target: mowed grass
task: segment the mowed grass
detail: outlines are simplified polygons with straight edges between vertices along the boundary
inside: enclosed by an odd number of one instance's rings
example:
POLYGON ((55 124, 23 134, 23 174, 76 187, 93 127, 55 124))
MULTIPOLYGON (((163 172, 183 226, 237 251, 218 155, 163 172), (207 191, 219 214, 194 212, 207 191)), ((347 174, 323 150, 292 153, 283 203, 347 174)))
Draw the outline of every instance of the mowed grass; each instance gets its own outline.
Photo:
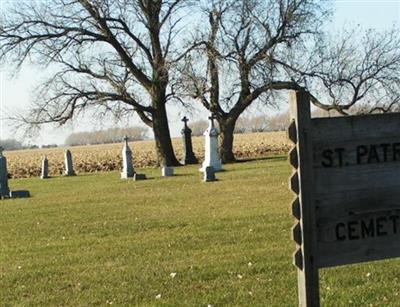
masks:
MULTIPOLYGON (((56 177, 48 180, 32 179, 9 180, 11 189, 30 189, 32 198, 0 201, 0 306, 11 306, 147 306, 297 306, 297 272, 291 261, 295 246, 290 237, 290 230, 293 223, 289 205, 293 197, 286 184, 291 171, 285 157, 279 157, 224 166, 225 171, 217 174, 218 182, 202 184, 198 166, 176 168, 177 177, 162 178, 158 169, 138 170, 147 174, 148 180, 137 182, 120 180, 118 172, 88 174, 72 177, 56 177)), ((321 270, 321 298, 323 306, 400 306, 400 262, 396 260, 385 261, 321 270)))

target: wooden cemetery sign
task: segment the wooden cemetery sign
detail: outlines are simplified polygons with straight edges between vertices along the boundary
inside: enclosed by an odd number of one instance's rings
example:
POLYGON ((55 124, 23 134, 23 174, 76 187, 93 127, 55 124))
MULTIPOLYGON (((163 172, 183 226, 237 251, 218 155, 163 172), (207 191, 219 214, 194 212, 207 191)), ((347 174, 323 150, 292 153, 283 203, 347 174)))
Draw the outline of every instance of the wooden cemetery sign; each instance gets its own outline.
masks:
POLYGON ((296 195, 292 205, 292 212, 297 220, 292 230, 297 249, 294 255, 294 263, 298 269, 299 306, 319 306, 319 290, 318 269, 328 267, 396 257, 400 257, 400 113, 311 119, 309 94, 305 91, 291 92, 290 103, 292 121, 288 130, 289 138, 296 144, 289 154, 290 163, 295 168, 290 181, 291 188, 296 195))

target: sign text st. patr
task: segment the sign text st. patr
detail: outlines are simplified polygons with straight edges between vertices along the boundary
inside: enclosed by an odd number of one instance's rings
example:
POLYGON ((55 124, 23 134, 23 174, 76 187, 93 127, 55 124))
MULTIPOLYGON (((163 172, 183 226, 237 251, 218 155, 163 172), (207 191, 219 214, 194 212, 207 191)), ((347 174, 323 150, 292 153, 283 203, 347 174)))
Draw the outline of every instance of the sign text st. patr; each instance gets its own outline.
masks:
POLYGON ((292 206, 293 214, 297 220, 293 230, 293 237, 298 247, 293 260, 298 269, 300 306, 319 306, 318 268, 328 267, 396 257, 400 257, 400 113, 326 118, 311 118, 309 94, 305 91, 291 92, 290 106, 292 122, 288 130, 289 138, 296 144, 289 154, 289 158, 294 170, 290 182, 292 190, 297 194, 292 206))

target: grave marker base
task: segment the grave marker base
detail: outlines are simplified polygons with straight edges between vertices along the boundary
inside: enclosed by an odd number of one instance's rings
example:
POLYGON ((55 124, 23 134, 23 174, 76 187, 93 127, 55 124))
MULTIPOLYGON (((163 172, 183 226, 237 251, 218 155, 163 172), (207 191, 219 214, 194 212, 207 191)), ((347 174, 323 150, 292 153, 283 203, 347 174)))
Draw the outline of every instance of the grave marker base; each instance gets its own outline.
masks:
POLYGON ((17 190, 15 191, 10 191, 10 198, 29 198, 30 196, 30 192, 27 190, 17 190))
POLYGON ((141 174, 135 173, 133 177, 133 179, 134 181, 145 180, 147 179, 145 174, 141 174))
POLYGON ((204 177, 203 182, 212 182, 217 180, 215 176, 215 172, 213 167, 206 167, 204 173, 204 177))
POLYGON ((163 167, 162 170, 162 175, 163 177, 167 177, 174 176, 174 168, 172 167, 163 167))
POLYGON ((30 194, 31 193, 27 190, 17 190, 15 191, 10 191, 8 195, 0 195, 0 199, 4 200, 8 199, 19 198, 27 198, 31 197, 30 194))

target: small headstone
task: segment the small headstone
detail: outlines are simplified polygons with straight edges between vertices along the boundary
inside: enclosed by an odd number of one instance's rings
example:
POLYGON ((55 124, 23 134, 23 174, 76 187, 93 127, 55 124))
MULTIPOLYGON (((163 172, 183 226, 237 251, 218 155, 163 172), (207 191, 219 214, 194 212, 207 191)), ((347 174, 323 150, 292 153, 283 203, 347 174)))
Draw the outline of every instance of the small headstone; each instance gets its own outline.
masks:
POLYGON ((3 150, 4 150, 0 145, 0 199, 13 198, 21 198, 30 197, 30 195, 29 191, 24 190, 18 191, 10 191, 8 185, 7 161, 5 156, 3 156, 3 150))
POLYGON ((188 120, 186 116, 182 118, 182 122, 184 122, 184 127, 181 131, 182 136, 183 140, 183 157, 182 164, 186 165, 191 164, 197 164, 198 160, 193 152, 191 135, 192 131, 187 125, 188 120))
POLYGON ((146 179, 146 175, 145 174, 141 174, 135 173, 133 177, 134 182, 135 181, 144 180, 146 179))
POLYGON ((162 167, 162 175, 163 177, 167 177, 174 176, 174 168, 172 167, 162 167))
POLYGON ((49 178, 48 175, 48 160, 46 156, 45 156, 42 161, 41 166, 41 174, 40 178, 42 179, 46 179, 49 178))
POLYGON ((206 167, 212 166, 215 172, 222 170, 222 166, 218 151, 218 132, 214 125, 214 120, 216 117, 212 114, 209 118, 209 126, 204 133, 205 137, 205 159, 200 170, 201 171, 205 171, 206 167))
POLYGON ((7 161, 5 156, 3 156, 3 152, 4 148, 0 146, 0 198, 9 197, 10 192, 8 184, 8 178, 7 165, 7 161))
POLYGON ((206 167, 204 173, 204 177, 203 181, 205 182, 209 182, 216 181, 215 172, 213 168, 214 167, 208 166, 210 167, 206 167))
POLYGON ((66 150, 64 155, 65 159, 65 175, 68 176, 74 176, 75 174, 74 170, 73 169, 72 155, 70 151, 71 150, 66 150))
POLYGON ((127 136, 125 136, 124 139, 125 143, 123 147, 122 153, 123 165, 123 169, 121 173, 121 179, 125 179, 132 178, 134 177, 135 173, 132 161, 132 152, 128 144, 128 140, 129 140, 127 136))

